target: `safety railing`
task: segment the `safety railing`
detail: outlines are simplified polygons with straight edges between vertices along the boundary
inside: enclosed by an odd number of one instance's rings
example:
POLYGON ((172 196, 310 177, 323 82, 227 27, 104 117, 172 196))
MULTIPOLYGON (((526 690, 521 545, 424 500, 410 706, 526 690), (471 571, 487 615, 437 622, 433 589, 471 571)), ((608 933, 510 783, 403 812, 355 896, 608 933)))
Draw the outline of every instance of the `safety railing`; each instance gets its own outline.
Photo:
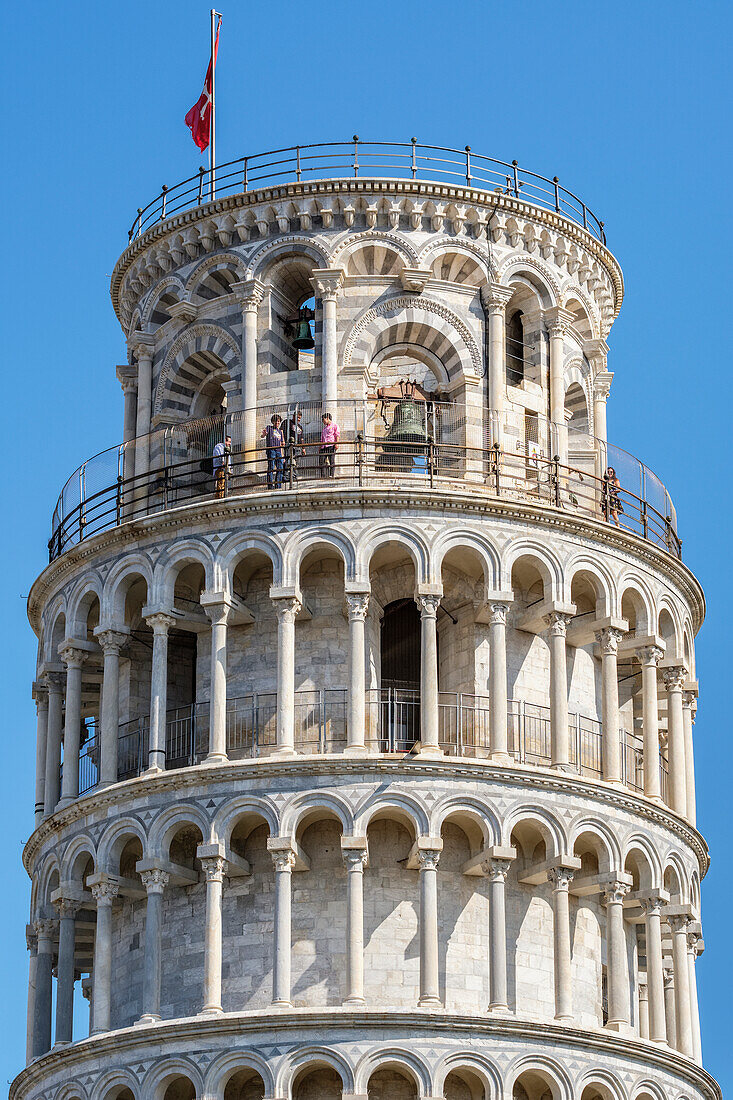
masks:
POLYGON ((122 523, 213 497, 246 496, 269 490, 297 490, 337 484, 345 487, 454 486, 469 484, 491 496, 539 503, 593 517, 626 529, 681 557, 673 504, 663 484, 642 464, 614 446, 580 433, 571 436, 570 460, 561 462, 555 449, 554 426, 548 424, 542 446, 502 431, 500 444, 489 441, 494 428, 471 423, 470 411, 456 405, 426 405, 420 413, 425 423, 413 424, 409 439, 399 439, 369 403, 349 403, 335 410, 343 423, 336 451, 320 443, 320 407, 307 407, 302 438, 268 449, 259 429, 270 420, 259 413, 254 430, 242 412, 172 426, 89 459, 67 482, 56 505, 49 548, 50 561, 84 539, 122 523), (231 451, 221 459, 213 456, 215 446, 231 436, 231 451), (607 472, 612 465, 614 480, 607 472))
POLYGON ((300 145, 246 156, 217 165, 214 180, 210 169, 201 167, 197 174, 171 186, 163 185, 159 194, 143 207, 139 207, 128 232, 130 242, 155 224, 185 210, 192 209, 216 198, 285 183, 338 178, 392 178, 443 182, 504 194, 567 217, 582 226, 605 244, 604 225, 579 197, 560 185, 558 177, 548 178, 520 167, 517 160, 506 162, 475 153, 469 145, 459 149, 419 143, 414 137, 408 142, 365 142, 355 135, 350 142, 300 145))

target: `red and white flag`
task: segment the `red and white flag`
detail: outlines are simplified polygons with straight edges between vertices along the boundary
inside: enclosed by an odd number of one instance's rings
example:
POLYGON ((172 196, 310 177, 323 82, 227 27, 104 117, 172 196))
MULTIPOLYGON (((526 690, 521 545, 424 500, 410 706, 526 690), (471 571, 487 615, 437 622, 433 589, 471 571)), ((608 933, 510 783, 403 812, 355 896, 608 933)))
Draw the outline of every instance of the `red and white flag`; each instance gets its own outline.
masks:
POLYGON ((185 116, 185 122, 191 131, 193 141, 202 152, 209 147, 211 127, 213 70, 215 66, 218 51, 219 33, 221 22, 221 17, 219 15, 213 49, 213 55, 209 62, 203 89, 200 98, 185 116))

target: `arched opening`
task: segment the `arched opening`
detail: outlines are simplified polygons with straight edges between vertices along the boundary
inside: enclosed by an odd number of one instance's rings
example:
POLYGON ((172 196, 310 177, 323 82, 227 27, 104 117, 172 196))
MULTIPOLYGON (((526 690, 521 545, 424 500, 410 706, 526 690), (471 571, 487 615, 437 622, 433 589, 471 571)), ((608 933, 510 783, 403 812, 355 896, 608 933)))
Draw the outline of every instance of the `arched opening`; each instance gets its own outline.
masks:
POLYGON ((341 1006, 347 995, 342 961, 345 947, 347 876, 341 850, 342 823, 334 813, 323 807, 317 807, 305 815, 298 824, 296 838, 310 862, 309 869, 297 878, 296 899, 292 913, 292 999, 295 1006, 341 1006), (313 916, 324 911, 325 905, 329 916, 326 922, 313 916))
POLYGON ((483 1081, 474 1071, 468 1068, 461 1067, 451 1071, 445 1078, 443 1089, 444 1100, 485 1100, 487 1091, 483 1081))
POLYGON ((443 821, 440 832, 443 845, 437 869, 438 895, 438 966, 440 999, 448 1011, 481 1013, 491 1000, 486 966, 466 967, 466 944, 471 944, 472 958, 488 958, 490 950, 487 919, 488 897, 488 878, 463 874, 463 868, 472 857, 477 856, 484 846, 484 833, 476 818, 456 812, 443 821))
POLYGON ((405 546, 396 542, 387 542, 377 549, 370 562, 370 576, 372 595, 365 627, 367 648, 368 720, 370 727, 370 740, 377 740, 381 752, 407 752, 420 737, 420 616, 414 599, 415 585, 415 570, 413 561, 405 546))
POLYGON ((308 255, 296 253, 275 260, 263 278, 268 288, 267 301, 261 306, 267 326, 257 342, 264 360, 269 363, 270 373, 302 371, 320 365, 322 329, 322 310, 314 295, 312 276, 317 265, 308 255), (312 340, 313 346, 303 346, 304 340, 307 344, 312 340))
POLYGON ((341 1077, 333 1067, 325 1065, 306 1068, 298 1074, 293 1083, 292 1092, 292 1100, 341 1100, 343 1085, 341 1077))
POLYGON ((304 604, 309 614, 297 625, 298 643, 296 648, 295 671, 296 706, 295 715, 295 740, 297 750, 305 753, 342 751, 346 744, 346 717, 348 670, 348 624, 344 616, 333 612, 344 603, 344 560, 340 552, 332 545, 321 543, 310 548, 301 561, 299 575, 304 604))
POLYGON ((134 1095, 130 1088, 117 1086, 109 1092, 105 1094, 104 1100, 135 1100, 134 1095))
POLYGON ((570 445, 579 442, 575 437, 588 435, 590 430, 588 407, 585 391, 579 383, 573 382, 568 388, 565 394, 565 414, 568 430, 571 434, 570 445))
POLYGON ((551 1019, 555 1013, 552 961, 554 956, 552 896, 551 886, 546 880, 530 884, 523 881, 533 868, 546 862, 551 853, 548 849, 548 838, 535 820, 519 821, 512 829, 510 844, 517 850, 517 858, 511 862, 506 881, 506 912, 507 926, 518 929, 513 950, 508 952, 507 983, 508 1004, 519 1014, 541 1015, 551 1019), (538 981, 538 970, 541 966, 545 980, 538 981))
POLYGON ((487 583, 484 561, 476 549, 468 545, 454 545, 444 556, 441 567, 443 594, 437 613, 438 652, 440 693, 439 704, 440 743, 444 751, 456 755, 466 754, 484 756, 490 751, 488 680, 490 628, 487 622, 478 622, 476 611, 484 606, 487 583))
POLYGON ((369 860, 364 872, 364 897, 370 899, 364 911, 364 985, 367 1004, 384 1002, 385 994, 394 1007, 413 1008, 419 998, 419 952, 417 943, 419 898, 418 871, 407 867, 407 861, 416 838, 415 825, 408 815, 390 807, 378 812, 370 819, 366 832, 368 844, 369 860), (399 973, 399 982, 394 980, 394 971, 399 973))
POLYGON ((235 1072, 228 1080, 224 1089, 223 1100, 262 1100, 265 1093, 265 1087, 264 1082, 260 1074, 251 1068, 244 1068, 235 1072))
POLYGON ((167 1086, 162 1094, 161 1100, 196 1100, 196 1092, 195 1087, 188 1077, 181 1075, 174 1078, 167 1086))
POLYGON ((203 834, 198 825, 189 821, 176 826, 163 845, 163 856, 175 869, 163 893, 162 925, 170 934, 168 941, 164 938, 162 948, 161 1016, 165 1019, 193 1016, 201 1009, 200 972, 185 963, 187 959, 203 958, 204 952, 206 886, 197 855, 197 846, 203 842, 203 834), (185 956, 179 958, 176 945, 185 936, 186 946, 185 956), (174 933, 178 928, 179 936, 174 933))
POLYGON ((268 594, 274 578, 271 558, 262 550, 246 550, 231 568, 231 588, 234 595, 245 604, 255 623, 233 622, 227 628, 227 663, 232 672, 227 687, 227 708, 228 712, 227 751, 230 759, 239 759, 271 751, 276 743, 277 675, 276 661, 268 657, 277 653, 278 638, 276 610, 268 594), (259 690, 255 696, 253 691, 255 674, 259 690))
POLYGON ((529 1071, 520 1075, 513 1085, 512 1094, 512 1100, 557 1100, 557 1092, 550 1078, 541 1071, 529 1071))
POLYGON ((517 386, 521 385, 525 377, 524 354, 525 350, 522 311, 515 308, 509 315, 506 324, 505 336, 506 340, 506 380, 508 386, 517 386))
POLYGON ((368 1100, 418 1100, 418 1091, 415 1079, 400 1067, 391 1065, 381 1067, 374 1072, 369 1080, 367 1090, 368 1100))
POLYGON ((267 846, 270 830, 268 824, 258 813, 247 811, 238 816, 232 824, 228 844, 233 854, 246 860, 250 870, 249 875, 231 880, 236 889, 224 890, 222 908, 224 929, 236 929, 227 940, 227 959, 231 967, 228 978, 223 984, 222 1005, 226 1012, 268 1008, 272 998, 272 952, 265 950, 252 951, 248 937, 242 937, 242 930, 246 928, 266 942, 272 919, 272 896, 274 888, 273 860, 267 846))
POLYGON ((527 556, 519 559, 512 565, 511 586, 515 599, 508 616, 507 647, 507 663, 509 707, 508 750, 516 759, 535 764, 548 764, 551 758, 550 713, 548 704, 550 696, 550 659, 544 624, 541 619, 530 630, 521 627, 528 612, 552 596, 550 581, 546 566, 540 560, 527 556))

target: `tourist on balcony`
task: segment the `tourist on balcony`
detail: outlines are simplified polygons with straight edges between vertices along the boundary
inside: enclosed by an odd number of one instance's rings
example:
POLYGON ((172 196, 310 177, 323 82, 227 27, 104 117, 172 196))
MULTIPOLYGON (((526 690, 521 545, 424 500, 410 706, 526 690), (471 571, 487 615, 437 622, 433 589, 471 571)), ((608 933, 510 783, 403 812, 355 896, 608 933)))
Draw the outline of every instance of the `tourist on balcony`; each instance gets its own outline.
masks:
POLYGON ((334 476, 335 470, 335 454, 338 448, 340 433, 338 425, 333 421, 330 413, 325 413, 322 417, 321 445, 319 452, 319 461, 321 477, 334 476))
POLYGON ((224 442, 217 443, 213 449, 213 458, 212 465, 215 482, 215 495, 218 500, 226 497, 227 493, 228 480, 230 472, 231 436, 226 436, 224 442))
POLYGON ((608 467, 604 477, 603 493, 602 498, 602 507, 605 516, 618 526, 620 526, 619 517, 624 511, 620 496, 621 484, 614 467, 608 467))
POLYGON ((286 423, 284 429, 284 436, 286 447, 286 456, 285 478, 289 481, 298 481, 297 466, 298 457, 305 455, 305 449, 303 445, 304 435, 302 424, 302 412, 298 411, 293 413, 291 417, 286 423))
POLYGON ((261 437, 265 439, 265 444, 267 460, 267 482, 269 490, 281 488, 284 468, 284 434, 281 428, 282 418, 277 414, 273 414, 270 424, 263 429, 261 437))

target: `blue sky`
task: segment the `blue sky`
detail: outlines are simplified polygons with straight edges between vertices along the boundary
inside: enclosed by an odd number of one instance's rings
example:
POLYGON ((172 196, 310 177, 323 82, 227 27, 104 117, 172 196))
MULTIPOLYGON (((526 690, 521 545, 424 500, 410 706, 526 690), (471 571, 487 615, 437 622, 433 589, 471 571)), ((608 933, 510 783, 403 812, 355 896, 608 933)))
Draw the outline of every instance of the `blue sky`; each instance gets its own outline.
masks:
MULTIPOLYGON (((725 1088, 733 1083, 730 1061, 730 870, 727 864, 729 797, 726 686, 731 679, 730 488, 730 354, 731 246, 730 44, 733 8, 721 2, 558 3, 412 0, 248 4, 222 0, 224 16, 218 67, 218 143, 220 160, 290 144, 362 138, 463 146, 558 177, 605 220, 609 244, 626 272, 626 301, 609 340, 615 380, 609 406, 609 437, 646 461, 666 482, 676 503, 685 559, 705 586, 710 611, 697 645, 701 696, 696 732, 699 820, 714 859, 702 892, 706 953, 698 967, 706 1064, 725 1088)), ((30 693, 36 651, 23 600, 44 563, 51 511, 60 485, 82 459, 119 440, 123 398, 113 368, 126 357, 122 336, 109 302, 108 279, 137 207, 202 163, 182 120, 201 90, 208 49, 208 9, 204 3, 29 3, 5 6, 2 18, 4 130, 2 308, 3 537, 0 544, 6 587, 3 639, 5 764, 0 779, 7 851, 0 925, 2 976, 0 1082, 11 1078, 22 1066, 25 1038, 27 880, 19 861, 32 825, 35 718, 30 693)))

